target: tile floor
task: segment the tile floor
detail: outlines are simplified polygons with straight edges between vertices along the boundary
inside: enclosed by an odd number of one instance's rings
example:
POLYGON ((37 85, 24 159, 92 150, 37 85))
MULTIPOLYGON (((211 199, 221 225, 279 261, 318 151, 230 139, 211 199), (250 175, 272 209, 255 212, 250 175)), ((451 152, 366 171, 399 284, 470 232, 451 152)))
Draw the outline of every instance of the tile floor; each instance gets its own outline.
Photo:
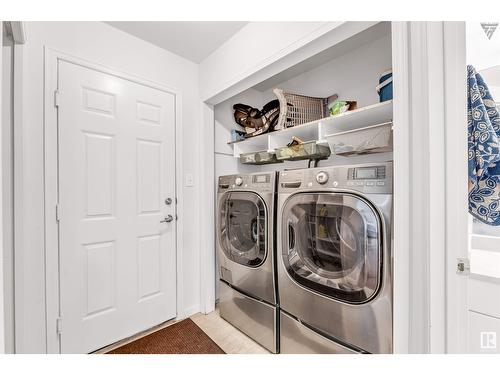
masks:
POLYGON ((227 354, 271 354, 269 351, 261 346, 220 317, 218 309, 206 315, 199 313, 190 318, 227 354))
MULTIPOLYGON (((206 315, 198 313, 190 317, 222 350, 228 354, 271 354, 269 351, 261 346, 220 317, 218 307, 216 310, 206 315)), ((178 322, 173 320, 161 324, 148 330, 118 342, 94 352, 94 354, 102 354, 113 350, 130 342, 138 339, 173 324, 178 322)))

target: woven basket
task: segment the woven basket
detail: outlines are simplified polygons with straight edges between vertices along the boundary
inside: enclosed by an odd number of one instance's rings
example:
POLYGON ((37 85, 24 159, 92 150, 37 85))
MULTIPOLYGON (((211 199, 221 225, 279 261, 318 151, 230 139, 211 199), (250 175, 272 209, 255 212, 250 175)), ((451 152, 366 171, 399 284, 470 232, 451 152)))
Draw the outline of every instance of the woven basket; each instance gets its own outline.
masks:
POLYGON ((328 109, 328 104, 338 98, 336 94, 326 98, 320 98, 307 96, 286 92, 281 89, 275 88, 273 91, 277 97, 280 103, 280 111, 278 123, 275 127, 275 130, 279 130, 318 120, 329 116, 328 109))

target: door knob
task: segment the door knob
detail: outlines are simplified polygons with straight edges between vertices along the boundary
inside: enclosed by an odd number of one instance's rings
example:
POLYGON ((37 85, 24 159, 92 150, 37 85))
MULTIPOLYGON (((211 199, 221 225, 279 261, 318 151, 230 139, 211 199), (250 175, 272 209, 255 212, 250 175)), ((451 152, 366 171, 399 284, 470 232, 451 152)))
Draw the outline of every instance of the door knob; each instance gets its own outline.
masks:
POLYGON ((170 215, 167 215, 164 219, 159 222, 161 223, 168 223, 173 221, 173 216, 169 214, 170 215))
POLYGON ((167 198, 166 197, 165 202, 166 205, 170 205, 172 202, 172 198, 167 198))

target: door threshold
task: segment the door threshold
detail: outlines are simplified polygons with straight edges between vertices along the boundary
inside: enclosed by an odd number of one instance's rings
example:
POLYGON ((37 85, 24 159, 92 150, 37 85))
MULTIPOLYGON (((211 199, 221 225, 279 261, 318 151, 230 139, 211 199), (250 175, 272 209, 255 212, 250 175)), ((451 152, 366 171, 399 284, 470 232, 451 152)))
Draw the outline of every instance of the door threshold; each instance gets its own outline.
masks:
POLYGON ((166 321, 148 329, 140 332, 111 344, 88 354, 104 354, 111 351, 116 349, 131 342, 139 339, 174 324, 182 320, 182 319, 178 320, 174 317, 173 319, 166 321))

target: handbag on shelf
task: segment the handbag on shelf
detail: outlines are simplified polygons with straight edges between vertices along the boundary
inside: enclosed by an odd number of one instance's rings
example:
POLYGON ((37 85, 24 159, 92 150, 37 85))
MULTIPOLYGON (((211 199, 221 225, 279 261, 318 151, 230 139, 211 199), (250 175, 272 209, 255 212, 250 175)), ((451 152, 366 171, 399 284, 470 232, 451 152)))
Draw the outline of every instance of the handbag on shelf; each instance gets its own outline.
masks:
POLYGON ((268 103, 260 110, 245 104, 238 103, 233 106, 235 122, 245 128, 246 133, 245 137, 251 137, 274 130, 274 127, 278 121, 280 108, 278 100, 273 100, 268 103))

